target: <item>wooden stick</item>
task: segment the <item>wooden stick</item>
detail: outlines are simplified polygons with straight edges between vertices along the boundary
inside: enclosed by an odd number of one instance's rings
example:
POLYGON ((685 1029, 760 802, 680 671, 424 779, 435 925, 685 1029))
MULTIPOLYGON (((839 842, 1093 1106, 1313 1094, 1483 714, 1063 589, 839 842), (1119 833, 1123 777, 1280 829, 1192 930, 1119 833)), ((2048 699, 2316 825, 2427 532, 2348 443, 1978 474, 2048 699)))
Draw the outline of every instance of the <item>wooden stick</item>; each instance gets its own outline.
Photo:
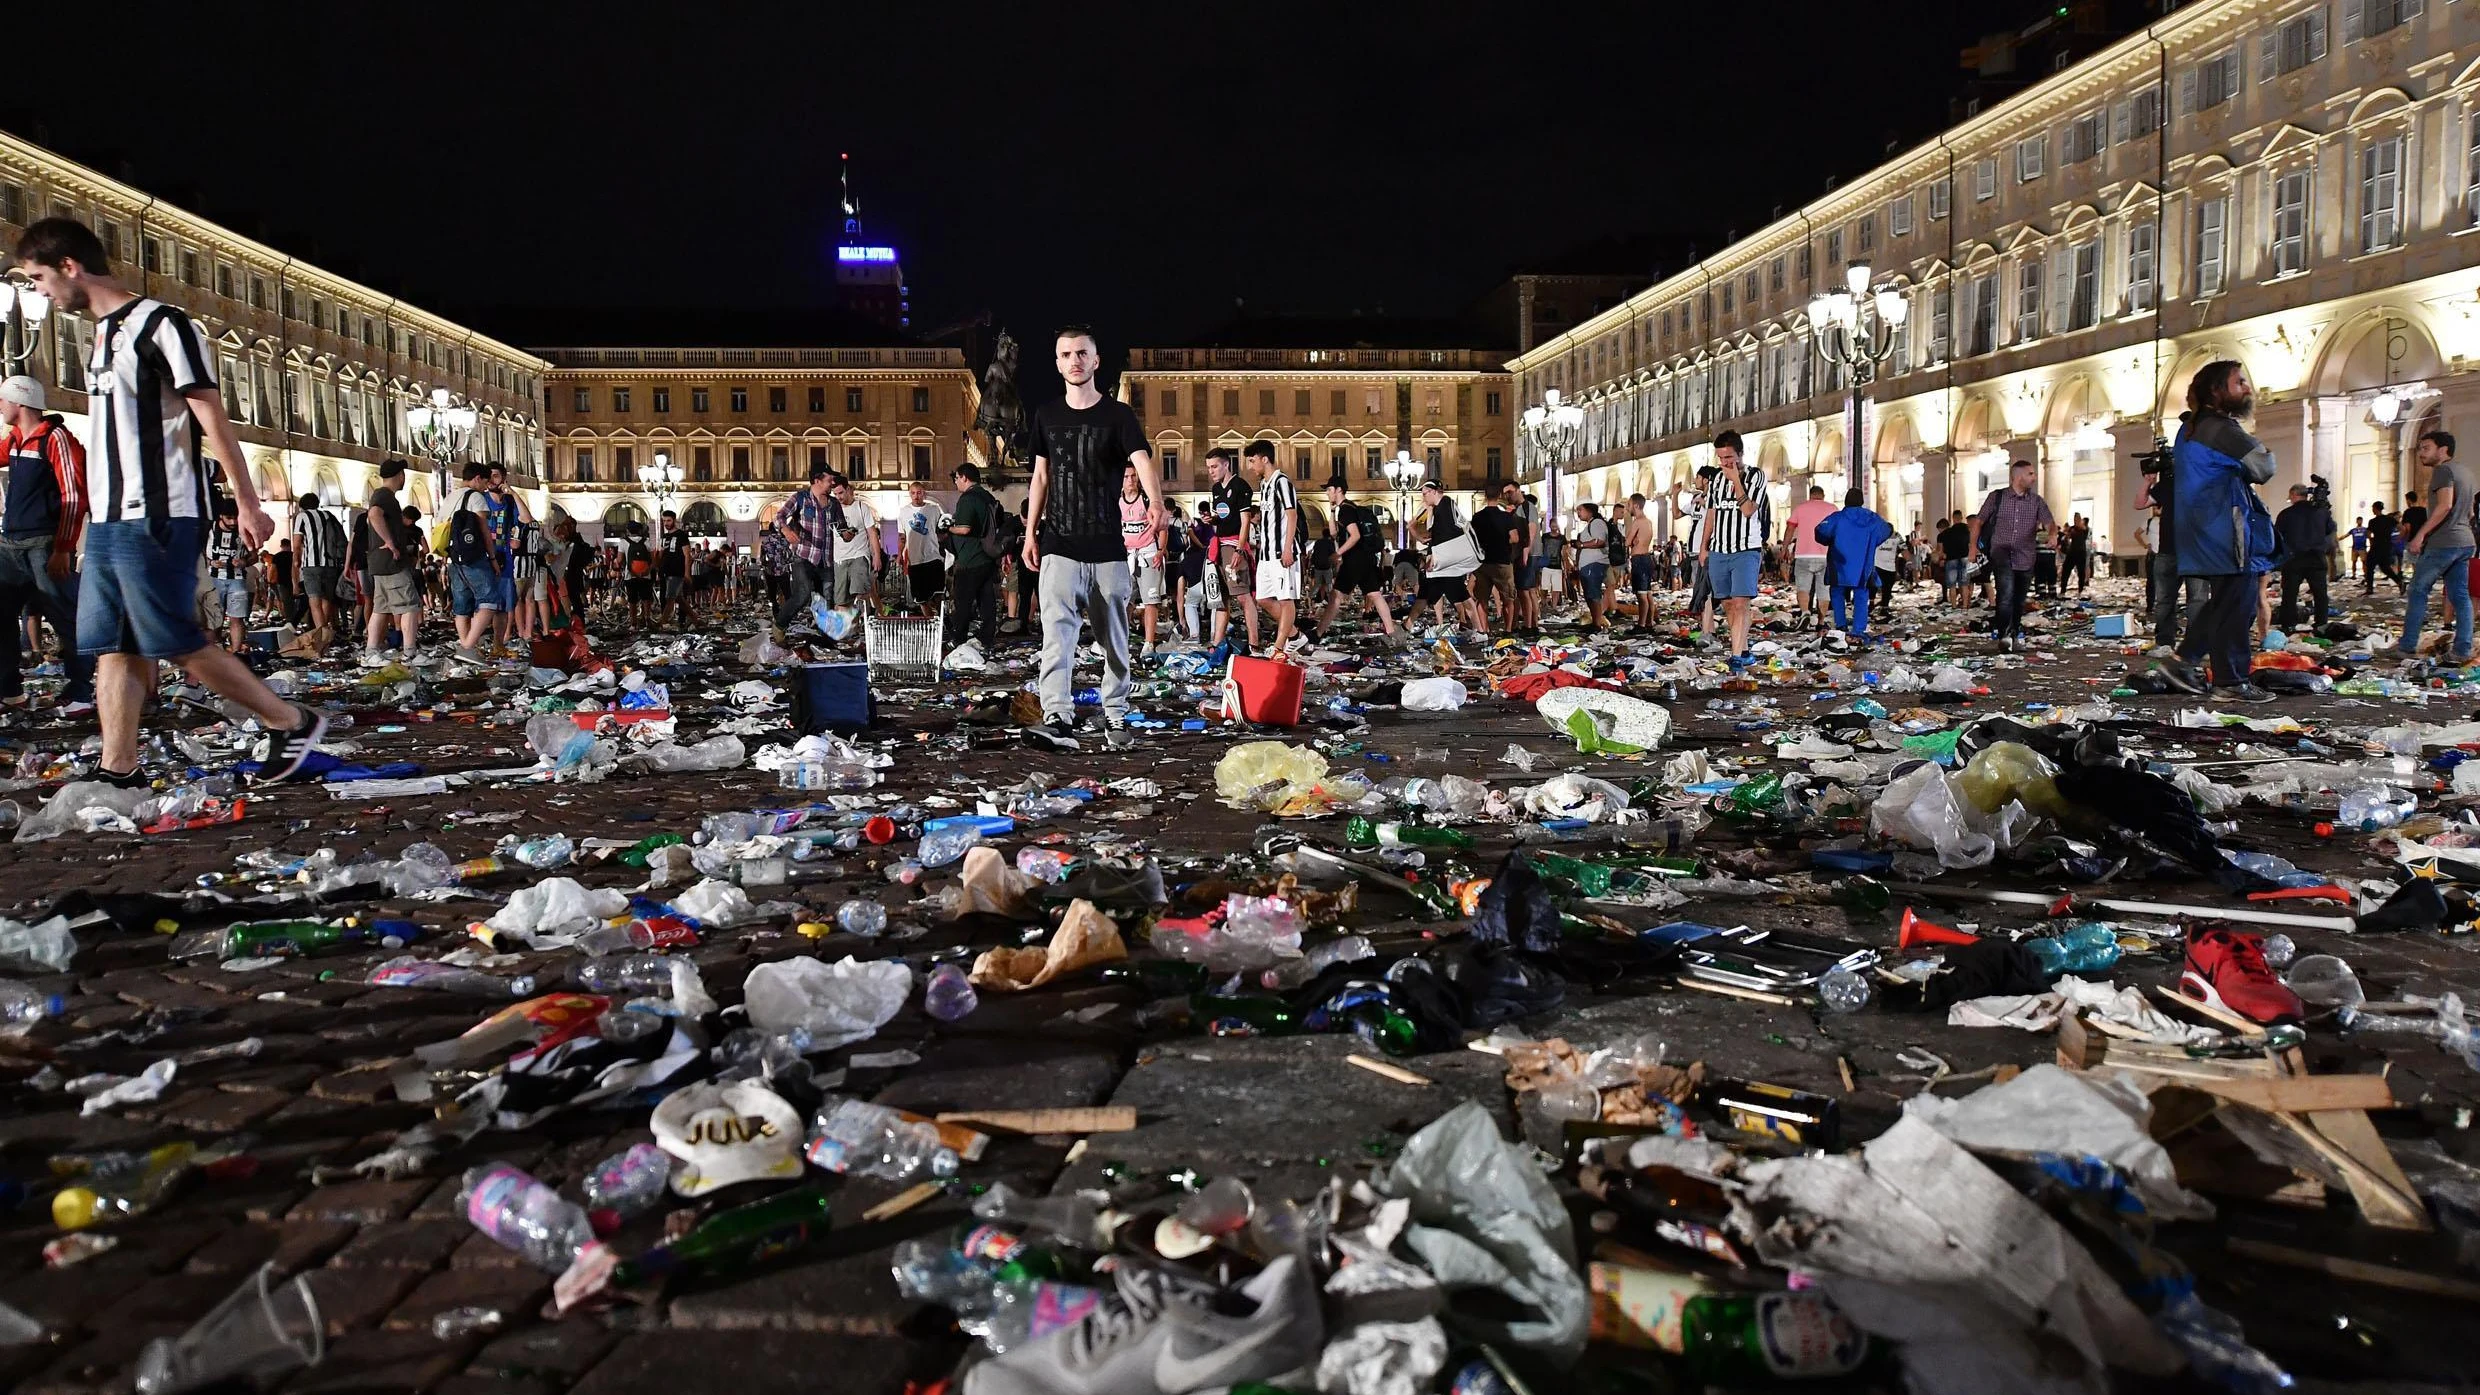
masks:
POLYGON ((1132 1106, 1099 1106, 1018 1110, 962 1111, 937 1114, 937 1122, 987 1126, 1025 1135, 1102 1133, 1132 1131, 1138 1126, 1137 1110, 1132 1106))
POLYGON ((911 1210, 942 1192, 943 1188, 939 1183, 925 1182, 915 1185, 865 1210, 861 1218, 867 1222, 881 1221, 911 1210))
POLYGON ((1351 1054, 1345 1058, 1347 1063, 1400 1084, 1424 1086, 1435 1085, 1434 1080, 1407 1069, 1360 1054, 1351 1054))
POLYGON ((2480 1282, 2442 1277, 2369 1262, 2343 1258, 2245 1238, 2232 1238, 2226 1243, 2230 1254, 2327 1274, 2340 1279, 2470 1302, 2480 1302, 2480 1282))
POLYGON ((1844 1090, 1847 1094, 1856 1092, 1856 1085, 1853 1073, 1847 1058, 1837 1055, 1837 1067, 1844 1090))
POLYGON ((2168 987, 2156 984, 2152 986, 2154 993, 2163 1000, 2228 1027, 2246 1037, 2262 1037, 2267 1034, 2263 1026, 2236 1013, 2184 995, 2168 987))
POLYGON ((1797 1007, 1803 1005, 1797 1000, 1784 996, 1715 983, 1683 976, 1678 981, 1681 986, 1704 992, 1746 1000, 1788 1007, 1797 1007))

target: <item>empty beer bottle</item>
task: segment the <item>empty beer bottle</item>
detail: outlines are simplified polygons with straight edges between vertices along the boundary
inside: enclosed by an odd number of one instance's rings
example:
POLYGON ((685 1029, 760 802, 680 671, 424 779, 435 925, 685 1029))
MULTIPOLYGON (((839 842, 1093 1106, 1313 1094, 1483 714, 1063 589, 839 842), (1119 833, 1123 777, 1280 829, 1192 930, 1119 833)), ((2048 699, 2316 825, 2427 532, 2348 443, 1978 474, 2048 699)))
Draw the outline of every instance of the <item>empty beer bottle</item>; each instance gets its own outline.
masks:
POLYGON ((1693 1374, 1708 1384, 1736 1385, 1793 1377, 1817 1377, 1846 1374, 1859 1368, 1869 1354, 1869 1340, 1819 1293, 1805 1292, 1705 1294, 1687 1300, 1682 1319, 1684 1352, 1693 1374))
POLYGON ((814 1188, 804 1188, 716 1213, 680 1239, 657 1246, 633 1258, 621 1261, 612 1272, 613 1285, 626 1287, 672 1272, 696 1271, 714 1273, 748 1268, 807 1243, 828 1229, 830 1205, 827 1194, 814 1188))
POLYGON ((1345 839, 1347 846, 1356 849, 1406 847, 1470 849, 1474 840, 1459 830, 1434 826, 1392 822, 1375 823, 1364 817, 1355 815, 1346 822, 1345 839))
POLYGON ((1783 798, 1783 780, 1780 774, 1768 771, 1746 780, 1727 795, 1718 798, 1718 811, 1736 819, 1756 819, 1770 814, 1781 806, 1783 798))

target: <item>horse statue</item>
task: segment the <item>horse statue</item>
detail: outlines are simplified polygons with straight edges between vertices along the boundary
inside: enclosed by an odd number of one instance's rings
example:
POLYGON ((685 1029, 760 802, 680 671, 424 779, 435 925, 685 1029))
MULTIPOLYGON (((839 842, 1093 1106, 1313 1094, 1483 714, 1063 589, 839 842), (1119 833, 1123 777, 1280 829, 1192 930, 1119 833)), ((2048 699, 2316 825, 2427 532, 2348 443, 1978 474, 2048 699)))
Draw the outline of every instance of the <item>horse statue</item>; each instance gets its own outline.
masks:
POLYGON ((1016 445, 1025 430, 1025 417, 1015 384, 1019 347, 1011 335, 1003 328, 996 339, 992 359, 982 379, 980 405, 972 427, 986 434, 990 446, 989 457, 994 469, 1005 470, 1017 458, 1016 445))

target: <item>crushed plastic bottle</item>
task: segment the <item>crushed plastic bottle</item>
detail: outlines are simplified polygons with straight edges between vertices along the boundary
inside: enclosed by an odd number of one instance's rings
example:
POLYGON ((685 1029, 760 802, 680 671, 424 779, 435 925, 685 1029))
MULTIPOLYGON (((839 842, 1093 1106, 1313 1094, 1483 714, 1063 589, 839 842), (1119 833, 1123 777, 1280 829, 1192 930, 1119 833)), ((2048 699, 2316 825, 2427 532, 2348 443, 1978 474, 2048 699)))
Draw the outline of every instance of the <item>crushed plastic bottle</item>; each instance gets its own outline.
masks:
POLYGON ((566 1271, 584 1249, 596 1243, 592 1225, 584 1210, 516 1167, 498 1163, 475 1167, 465 1174, 459 1194, 459 1208, 475 1227, 540 1270, 555 1274, 566 1271))
POLYGON ((56 1155, 48 1161, 53 1175, 78 1184, 64 1187, 52 1196, 51 1211, 55 1224, 64 1230, 79 1231, 99 1223, 124 1220, 151 1212, 168 1198, 200 1164, 200 1151, 193 1143, 168 1143, 145 1152, 127 1151, 56 1155))
POLYGON ((2269 968, 2281 970, 2291 966, 2296 956, 2295 942, 2288 935, 2276 933, 2265 938, 2261 950, 2269 968))
POLYGON ((585 1177, 582 1189, 589 1208, 611 1211, 624 1220, 651 1210, 662 1198, 668 1183, 671 1157, 652 1143, 639 1143, 598 1163, 585 1177))
POLYGON ((21 1027, 61 1015, 65 1008, 65 1000, 61 995, 39 993, 15 981, 0 981, 0 1021, 21 1027))
POLYGON ((950 826, 928 831, 922 838, 915 857, 924 868, 945 867, 958 861, 973 847, 983 840, 978 829, 962 826, 950 826))
POLYGON ((978 996, 964 970, 952 963, 942 963, 933 970, 926 983, 924 994, 924 1010, 936 1020, 950 1022, 959 1020, 971 1014, 978 1007, 978 996))
POLYGON ((1268 989, 1288 989, 1301 986, 1336 964, 1362 961, 1376 956, 1374 947, 1365 936, 1353 934, 1325 943, 1297 958, 1281 960, 1261 974, 1261 984, 1268 989))
POLYGON ((1868 978, 1848 968, 1836 967, 1825 974, 1816 982, 1820 1003, 1830 1013, 1841 1015, 1860 1012, 1868 1006, 1873 996, 1873 988, 1868 978))
POLYGON ((838 908, 836 915, 838 925, 846 932, 867 938, 874 938, 886 932, 888 917, 885 907, 878 902, 865 899, 855 899, 846 902, 838 908))
POLYGON ((575 857, 575 843, 564 834, 554 834, 505 845, 506 854, 528 867, 540 871, 552 870, 569 864, 575 857))
POLYGON ((2387 784, 2367 783, 2342 791, 2336 826, 2371 833, 2395 826, 2417 811, 2417 797, 2387 784))
POLYGON ((863 765, 847 761, 791 761, 778 769, 778 788, 791 790, 857 791, 875 786, 879 779, 878 773, 863 765))
POLYGON ((2122 954, 2115 931, 2105 924, 2089 921, 2056 936, 2039 937, 2023 942, 2039 962, 2045 975, 2102 973, 2115 966, 2122 954))
POLYGON ((485 972, 407 955, 389 959, 371 969, 366 981, 375 986, 427 989, 487 998, 527 997, 533 993, 537 981, 532 974, 505 978, 485 972))
POLYGON ((572 981, 588 992, 616 996, 667 991, 673 982, 671 960, 658 954, 634 953, 587 959, 571 969, 572 981))
POLYGON ((811 1163, 827 1170, 903 1182, 923 1173, 939 1177, 953 1176, 959 1165, 958 1155, 942 1142, 936 1125, 910 1120, 894 1110, 855 1099, 830 1099, 815 1115, 805 1153, 811 1163))

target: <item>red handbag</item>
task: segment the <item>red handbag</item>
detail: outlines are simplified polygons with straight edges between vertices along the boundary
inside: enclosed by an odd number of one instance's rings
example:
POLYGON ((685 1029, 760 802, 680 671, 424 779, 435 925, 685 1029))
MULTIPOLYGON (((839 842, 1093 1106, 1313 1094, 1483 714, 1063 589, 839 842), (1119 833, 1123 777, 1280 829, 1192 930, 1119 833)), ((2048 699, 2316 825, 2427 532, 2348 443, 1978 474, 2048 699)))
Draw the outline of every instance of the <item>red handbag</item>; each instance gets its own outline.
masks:
POLYGON ((1236 655, 1230 661, 1224 685, 1224 711, 1227 718, 1238 718, 1257 725, 1289 727, 1299 724, 1303 703, 1305 669, 1279 660, 1236 655))

